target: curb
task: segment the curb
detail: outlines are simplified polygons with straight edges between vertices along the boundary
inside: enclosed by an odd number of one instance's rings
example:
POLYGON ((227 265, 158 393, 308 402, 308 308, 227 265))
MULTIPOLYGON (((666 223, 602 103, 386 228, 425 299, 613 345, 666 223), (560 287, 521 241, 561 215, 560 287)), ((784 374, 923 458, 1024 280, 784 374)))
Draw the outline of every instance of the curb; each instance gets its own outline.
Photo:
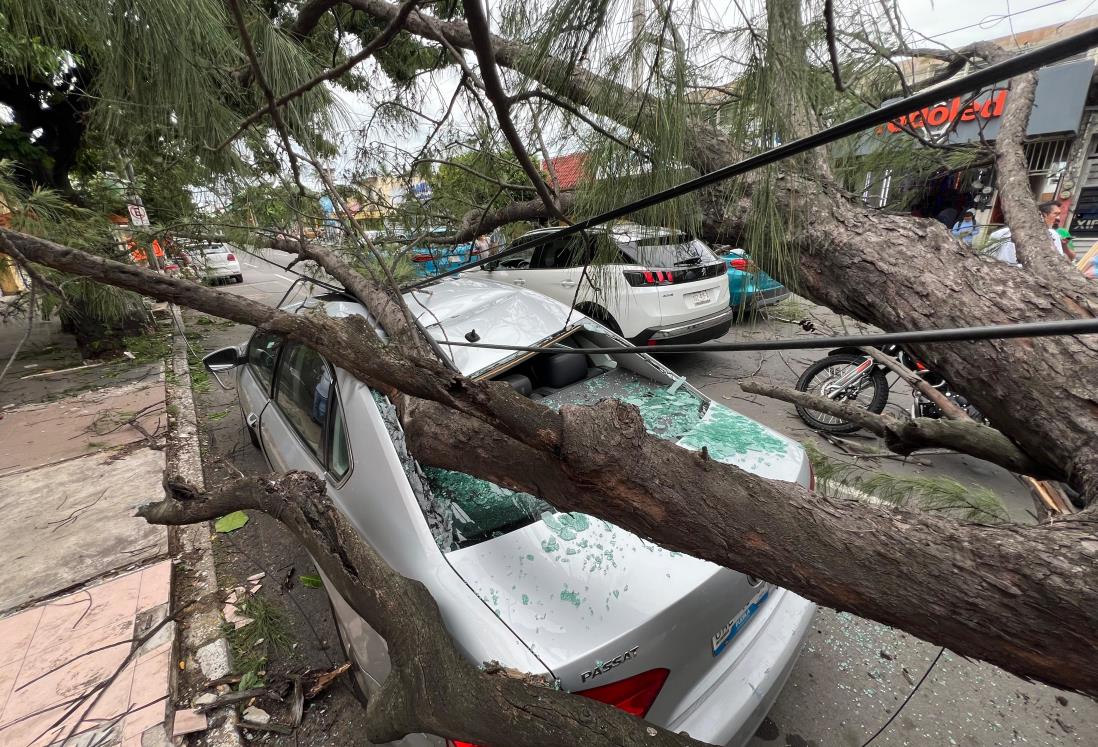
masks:
MULTIPOLYGON (((199 693, 200 684, 232 674, 230 647, 222 629, 223 619, 217 597, 219 590, 210 539, 211 528, 208 521, 200 524, 171 527, 169 533, 170 551, 180 561, 173 567, 172 590, 173 610, 193 604, 178 620, 178 668, 173 667, 173 690, 177 703, 186 702, 199 693)), ((173 322, 170 376, 166 376, 166 401, 170 418, 166 454, 168 474, 180 476, 201 490, 205 489, 199 442, 199 432, 188 359, 188 345, 179 308, 173 304, 169 309, 173 322)), ((214 747, 243 747, 244 743, 239 732, 236 709, 229 704, 208 713, 209 726, 202 734, 204 744, 214 747)))

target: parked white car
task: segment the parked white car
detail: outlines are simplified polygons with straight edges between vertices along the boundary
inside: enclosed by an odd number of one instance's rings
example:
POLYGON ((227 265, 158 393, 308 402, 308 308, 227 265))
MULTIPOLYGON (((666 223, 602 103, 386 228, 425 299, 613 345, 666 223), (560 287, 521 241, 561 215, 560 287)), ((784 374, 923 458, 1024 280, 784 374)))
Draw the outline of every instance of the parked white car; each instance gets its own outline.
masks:
MULTIPOLYGON (((598 321, 634 343, 653 345, 669 342, 701 342, 718 338, 727 332, 733 320, 725 263, 703 242, 676 232, 631 224, 558 239, 485 265, 480 271, 492 279, 541 293, 569 306, 576 300, 576 310, 598 321), (584 265, 594 256, 610 262, 584 270, 584 265)), ((517 246, 561 229, 541 229, 526 234, 515 241, 517 246)))
POLYGON ((241 267, 237 257, 238 250, 229 243, 212 243, 192 245, 185 248, 184 253, 189 264, 199 279, 212 282, 227 279, 231 279, 238 283, 243 283, 243 277, 241 267))
MULTIPOLYGON (((556 680, 563 689, 605 702, 667 728, 713 744, 743 745, 756 730, 787 679, 815 611, 813 603, 764 581, 691 557, 665 550, 625 530, 581 513, 559 513, 538 496, 515 492, 464 473, 422 466, 409 453, 396 409, 386 396, 327 362, 310 348, 259 329, 245 346, 224 348, 204 358, 211 372, 238 371, 237 390, 248 432, 276 471, 305 470, 324 475, 332 501, 393 570, 426 584, 459 648, 475 663, 493 660, 556 680)), ((649 355, 588 353, 585 349, 622 347, 625 343, 603 326, 542 295, 482 278, 451 278, 405 295, 409 306, 461 372, 472 379, 504 381, 519 393, 554 409, 614 397, 637 405, 650 433, 765 477, 811 485, 811 467, 803 449, 795 442, 703 395, 649 355), (484 342, 538 347, 539 353, 447 346, 475 331, 484 342)), ((354 683, 366 699, 376 692, 390 669, 385 643, 326 580, 342 644, 354 667, 354 683)), ((362 306, 342 294, 330 293, 287 308, 293 311, 321 307, 328 316, 369 315, 362 306)), ((398 742, 404 747, 445 744, 443 739, 414 734, 398 742)))

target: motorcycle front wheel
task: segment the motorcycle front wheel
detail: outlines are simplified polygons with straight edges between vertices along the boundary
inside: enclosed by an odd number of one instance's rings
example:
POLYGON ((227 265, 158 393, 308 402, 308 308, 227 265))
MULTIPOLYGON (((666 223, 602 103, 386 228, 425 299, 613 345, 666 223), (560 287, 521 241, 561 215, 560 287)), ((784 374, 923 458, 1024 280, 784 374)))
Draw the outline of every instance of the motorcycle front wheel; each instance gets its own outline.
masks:
MULTIPOLYGON (((802 373, 796 385, 797 390, 821 396, 828 396, 830 384, 855 368, 865 360, 865 356, 852 353, 836 353, 815 362, 802 373)), ((889 388, 885 373, 875 366, 862 375, 861 380, 850 385, 847 392, 833 399, 839 402, 847 402, 877 414, 881 413, 888 401, 889 388)), ((815 430, 831 433, 852 433, 860 429, 859 425, 838 417, 797 405, 796 410, 802 421, 815 430)))

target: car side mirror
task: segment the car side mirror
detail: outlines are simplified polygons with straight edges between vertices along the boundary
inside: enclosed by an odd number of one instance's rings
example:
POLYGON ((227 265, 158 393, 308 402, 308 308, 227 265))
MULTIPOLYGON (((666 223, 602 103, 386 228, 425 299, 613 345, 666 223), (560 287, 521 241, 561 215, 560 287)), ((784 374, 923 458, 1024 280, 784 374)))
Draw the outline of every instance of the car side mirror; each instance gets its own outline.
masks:
POLYGON ((226 372, 246 362, 246 358, 237 346, 231 346, 216 350, 203 357, 203 365, 214 377, 222 388, 228 390, 229 388, 218 374, 226 372))

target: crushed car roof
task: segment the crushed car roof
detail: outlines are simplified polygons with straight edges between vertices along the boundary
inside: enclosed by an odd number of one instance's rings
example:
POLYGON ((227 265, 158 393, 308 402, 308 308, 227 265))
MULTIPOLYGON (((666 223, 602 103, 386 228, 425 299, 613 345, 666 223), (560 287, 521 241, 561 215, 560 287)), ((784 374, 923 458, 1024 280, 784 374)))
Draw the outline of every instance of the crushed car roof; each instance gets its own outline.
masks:
POLYGON ((459 276, 404 294, 404 298, 412 312, 464 375, 472 375, 515 355, 512 351, 446 346, 448 340, 466 341, 466 335, 474 331, 480 342, 498 344, 533 345, 562 331, 568 323, 574 324, 586 318, 581 314, 573 311, 569 322, 569 308, 553 299, 497 281, 459 276))

